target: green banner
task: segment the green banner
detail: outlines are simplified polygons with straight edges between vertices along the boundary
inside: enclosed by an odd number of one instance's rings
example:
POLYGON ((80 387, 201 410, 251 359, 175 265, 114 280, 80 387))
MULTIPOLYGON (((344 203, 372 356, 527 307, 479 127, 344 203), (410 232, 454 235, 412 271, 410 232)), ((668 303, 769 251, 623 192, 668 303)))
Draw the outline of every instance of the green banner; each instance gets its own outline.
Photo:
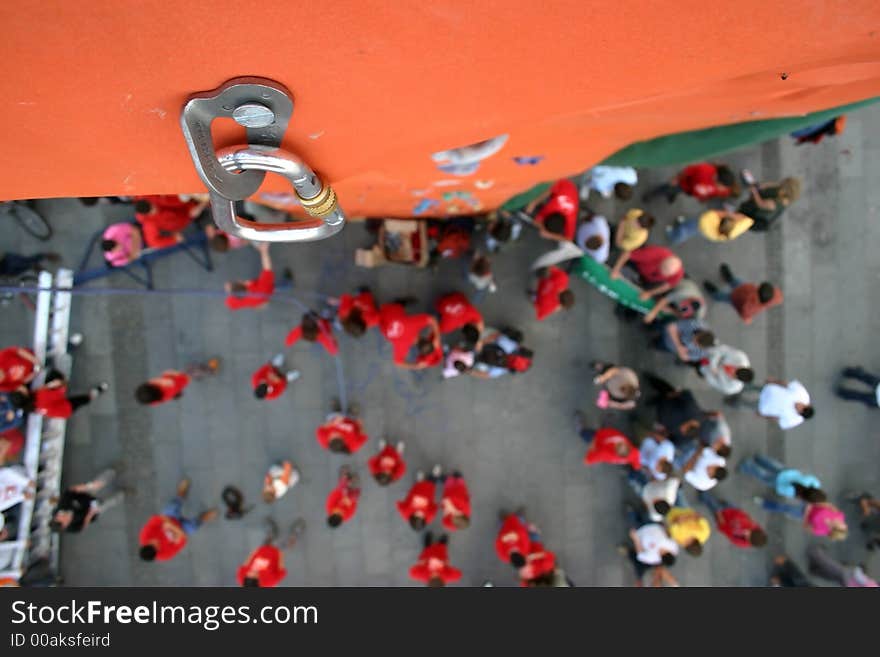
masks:
MULTIPOLYGON (((819 124, 843 114, 880 101, 880 96, 870 99, 797 117, 744 122, 700 130, 678 133, 635 143, 615 153, 599 164, 643 168, 682 165, 714 158, 736 149, 774 139, 804 127, 819 124)), ((509 199, 500 209, 511 211, 521 209, 548 188, 551 183, 543 182, 509 199)))
MULTIPOLYGON (((572 272, 618 303, 642 314, 646 314, 654 307, 655 303, 654 299, 644 300, 639 299, 640 288, 625 278, 611 279, 609 268, 605 265, 597 262, 589 256, 584 256, 576 262, 572 272)), ((669 313, 661 312, 658 318, 660 320, 670 318, 669 313)))
POLYGON ((739 148, 760 143, 786 135, 798 129, 825 122, 840 115, 877 102, 880 96, 855 103, 797 117, 752 121, 674 134, 635 143, 619 151, 601 163, 606 165, 639 167, 643 168, 679 165, 710 159, 739 148))

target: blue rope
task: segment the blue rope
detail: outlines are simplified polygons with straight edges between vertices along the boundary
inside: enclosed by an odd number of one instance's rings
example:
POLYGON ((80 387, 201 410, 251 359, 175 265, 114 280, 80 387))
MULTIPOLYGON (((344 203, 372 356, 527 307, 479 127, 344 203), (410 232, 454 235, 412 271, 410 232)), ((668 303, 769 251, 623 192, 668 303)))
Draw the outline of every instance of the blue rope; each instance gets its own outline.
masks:
MULTIPOLYGON (((194 297, 215 298, 224 298, 229 295, 224 291, 216 290, 179 288, 175 289, 144 289, 122 288, 73 288, 26 286, 0 286, 0 292, 20 293, 59 292, 83 296, 110 296, 133 295, 145 296, 156 295, 178 295, 194 297)), ((334 357, 341 409, 346 413, 348 408, 347 389, 341 356, 334 357)), ((247 296, 264 297, 290 303, 298 307, 305 312, 311 312, 310 307, 305 304, 291 294, 277 293, 270 295, 255 293, 247 296)), ((328 296, 314 292, 305 294, 322 298, 329 298, 328 296)), ((281 285, 279 291, 286 287, 281 285)))
MULTIPOLYGON (((193 289, 180 288, 174 289, 152 289, 118 288, 91 288, 77 287, 73 288, 26 286, 0 286, 0 292, 19 293, 59 292, 82 296, 100 296, 139 295, 143 296, 156 295, 176 295, 212 298, 224 298, 228 296, 226 292, 221 290, 193 289)), ((268 295, 257 293, 249 293, 248 297, 264 297, 273 300, 278 300, 294 304, 306 312, 310 310, 309 306, 291 295, 276 293, 272 295, 268 295)))

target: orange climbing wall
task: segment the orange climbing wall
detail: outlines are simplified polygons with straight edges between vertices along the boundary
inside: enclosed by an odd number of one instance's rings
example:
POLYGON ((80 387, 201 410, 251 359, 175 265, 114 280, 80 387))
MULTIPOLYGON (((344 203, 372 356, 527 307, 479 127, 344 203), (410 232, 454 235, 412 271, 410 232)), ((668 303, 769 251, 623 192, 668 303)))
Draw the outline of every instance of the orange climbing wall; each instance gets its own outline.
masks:
MULTIPOLYGON (((204 1, 18 0, 1 6, 0 109, 5 156, 0 177, 0 199, 202 191, 177 124, 180 108, 189 92, 210 89, 237 75, 257 75, 278 80, 294 92, 296 106, 285 144, 333 182, 349 214, 410 216, 419 202, 433 214, 496 205, 534 182, 577 172, 633 141, 667 133, 746 120, 795 115, 880 95, 880 1, 740 0, 733 2, 518 0, 346 1, 264 0, 254 3, 204 1), (430 154, 502 134, 510 136, 500 151, 480 163, 476 173, 461 177, 440 172, 430 154)), ((282 179, 266 179, 265 191, 285 191, 282 179)))

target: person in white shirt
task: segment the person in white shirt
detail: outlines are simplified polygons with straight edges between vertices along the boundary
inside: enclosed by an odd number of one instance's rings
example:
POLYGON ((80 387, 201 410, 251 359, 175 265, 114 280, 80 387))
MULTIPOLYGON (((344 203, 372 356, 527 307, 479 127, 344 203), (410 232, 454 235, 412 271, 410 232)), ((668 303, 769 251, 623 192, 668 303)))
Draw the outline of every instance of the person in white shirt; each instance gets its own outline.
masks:
POLYGON ((678 544, 670 538, 664 526, 653 522, 641 525, 638 529, 629 529, 629 536, 633 543, 637 560, 647 566, 672 566, 675 562, 675 558, 678 553, 678 544))
POLYGON ((654 522, 661 522, 663 518, 675 504, 677 499, 680 487, 680 480, 676 477, 669 477, 662 481, 651 481, 646 484, 642 491, 642 499, 648 510, 650 519, 654 522))
POLYGON ((586 200, 591 189, 598 191, 604 198, 609 199, 613 195, 619 200, 626 201, 632 198, 633 188, 638 183, 638 176, 636 171, 633 167, 596 166, 584 174, 580 194, 582 200, 586 200))
POLYGON ((27 474, 23 466, 14 465, 0 468, 0 512, 4 511, 23 501, 24 499, 33 497, 35 489, 35 482, 28 478, 27 474))
POLYGON ((662 564, 668 566, 674 565, 679 546, 671 539, 662 525, 655 523, 649 523, 636 530, 631 530, 630 534, 636 550, 636 558, 642 563, 653 566, 662 564))
POLYGON ((745 352, 727 345, 720 344, 706 349, 706 357, 701 360, 698 367, 698 372, 712 388, 727 396, 736 395, 743 391, 745 384, 753 382, 754 372, 751 368, 749 359, 745 352))
POLYGON ((675 453, 675 448, 673 443, 667 439, 648 436, 640 443, 640 462, 650 473, 654 479, 662 481, 673 472, 673 464, 675 453))
POLYGON ((271 503, 279 499, 287 493, 289 489, 297 484, 300 476, 299 472, 291 461, 286 460, 272 464, 269 468, 264 480, 263 498, 265 502, 271 503))
POLYGON ((578 228, 575 238, 576 244, 598 263, 605 263, 608 259, 610 251, 610 228, 607 218, 601 215, 593 214, 578 228))
POLYGON ((814 410, 811 404, 810 395, 802 384, 795 379, 788 383, 770 378, 760 390, 757 402, 757 413, 771 421, 776 421, 782 430, 795 428, 814 415, 814 410))
POLYGON ((680 479, 676 477, 668 477, 663 480, 649 480, 648 476, 642 471, 631 471, 627 477, 628 481, 633 489, 640 497, 652 522, 662 522, 663 518, 676 503, 679 496, 680 479))
POLYGON ((710 447, 703 447, 695 450, 682 467, 685 481, 700 491, 707 491, 713 488, 720 481, 727 478, 726 459, 718 454, 710 447))
POLYGON ((627 556, 634 569, 637 581, 636 585, 641 587, 643 577, 646 572, 661 569, 674 565, 679 548, 677 543, 671 539, 664 526, 660 524, 647 522, 642 513, 634 507, 628 505, 626 509, 630 543, 618 545, 618 551, 623 555, 627 556))

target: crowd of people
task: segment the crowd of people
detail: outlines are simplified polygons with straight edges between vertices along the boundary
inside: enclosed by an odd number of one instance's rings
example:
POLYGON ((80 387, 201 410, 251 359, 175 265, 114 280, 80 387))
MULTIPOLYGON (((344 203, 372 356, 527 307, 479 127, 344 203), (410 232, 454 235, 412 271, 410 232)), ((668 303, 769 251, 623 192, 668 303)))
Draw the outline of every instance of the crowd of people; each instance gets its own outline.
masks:
MULTIPOLYGON (((686 167, 673 179, 643 194, 644 208, 632 208, 615 222, 588 209, 590 193, 631 201, 637 189, 638 173, 629 167, 594 167, 580 181, 559 180, 520 211, 434 224, 432 258, 468 258, 470 291, 452 289, 435 300, 432 313, 411 312, 412 298, 377 299, 368 287, 360 287, 305 312, 283 341, 286 349, 301 341, 321 344, 327 358, 338 358, 340 333, 356 340, 375 328, 390 345, 394 365, 411 371, 438 368, 443 377, 472 376, 483 379, 526 374, 534 365, 535 351, 525 346, 523 327, 491 326, 474 303, 476 295, 497 290, 491 263, 531 225, 555 248, 575 248, 553 265, 536 268, 528 291, 537 321, 565 321, 560 315, 576 303, 571 267, 580 257, 608 266, 610 280, 627 280, 638 287, 647 342, 693 370, 728 409, 748 409, 789 431, 816 414, 805 385, 796 380, 758 379, 746 352, 725 343, 706 322, 708 302, 730 304, 745 324, 784 302, 783 291, 770 281, 745 281, 722 263, 718 282, 689 279, 684 262, 671 247, 698 236, 713 242, 735 240, 747 231, 768 231, 801 192, 797 178, 759 185, 748 171, 736 172, 722 163, 703 162, 686 167), (663 198, 671 203, 683 193, 704 206, 700 211, 667 220, 664 232, 647 204, 663 198)), ((848 537, 846 514, 829 501, 818 478, 762 454, 743 455, 736 467, 730 463, 735 441, 724 411, 700 407, 692 390, 676 387, 654 372, 638 372, 633 363, 596 362, 592 363, 596 407, 625 415, 650 408, 651 424, 629 434, 612 426, 591 426, 588 413, 574 412, 575 431, 586 444, 585 465, 609 464, 624 469, 633 497, 623 512, 630 529, 618 549, 632 564, 637 586, 649 575, 653 586, 677 585, 669 569, 683 552, 698 558, 714 528, 738 549, 762 549, 768 533, 745 510, 729 503, 719 491, 737 478, 753 477, 770 489, 754 503, 766 511, 797 518, 811 535, 833 541, 848 537)), ((436 587, 460 580, 462 572, 450 564, 451 537, 471 525, 472 505, 463 463, 415 470, 407 493, 395 504, 403 522, 422 535, 423 550, 409 572, 411 579, 436 587)), ((72 394, 64 377, 22 346, 0 350, 0 464, 14 464, 24 444, 20 429, 28 413, 66 419, 108 389, 102 381, 82 394, 72 394)), ((109 225, 100 244, 109 267, 124 267, 146 250, 172 247, 205 210, 204 200, 151 195, 132 198, 134 221, 109 225)), ((500 511, 495 551, 523 586, 572 586, 571 581, 524 508, 500 511)), ((409 472, 403 444, 379 439, 367 464, 372 481, 364 484, 350 463, 341 465, 337 485, 325 497, 326 529, 340 531, 356 514, 363 487, 399 485, 409 472)), ((185 515, 190 482, 184 478, 171 501, 143 524, 139 556, 146 562, 173 559, 203 524, 219 518, 216 507, 185 515)), ((51 525, 56 531, 79 532, 123 498, 112 469, 84 484, 68 487, 58 501, 51 525)), ((284 552, 294 547, 306 524, 298 517, 282 540, 277 524, 269 522, 265 540, 242 563, 236 577, 242 586, 275 586, 285 579, 284 552)), ((356 404, 335 402, 314 436, 319 449, 347 457, 371 444, 356 404)), ((141 405, 152 406, 180 401, 191 382, 214 375, 222 365, 217 358, 158 373, 130 392, 141 405)), ((277 288, 269 244, 254 244, 260 255, 260 270, 254 279, 227 282, 225 303, 232 312, 253 312, 271 303, 277 288)), ((254 398, 264 404, 281 398, 300 377, 280 353, 265 363, 255 363, 251 384, 254 398)), ((820 545, 810 553, 811 566, 844 585, 877 586, 863 569, 837 564, 820 545)), ((292 459, 269 464, 263 484, 263 502, 270 505, 299 483, 300 475, 292 459)), ((853 366, 841 374, 864 385, 864 390, 839 387, 838 396, 876 407, 880 401, 880 378, 853 366)), ((869 548, 879 544, 880 502, 866 494, 855 500, 869 548)), ((801 585, 805 579, 790 560, 777 560, 773 585, 801 585)), ((217 251, 246 247, 247 243, 210 227, 199 227, 217 251)))

